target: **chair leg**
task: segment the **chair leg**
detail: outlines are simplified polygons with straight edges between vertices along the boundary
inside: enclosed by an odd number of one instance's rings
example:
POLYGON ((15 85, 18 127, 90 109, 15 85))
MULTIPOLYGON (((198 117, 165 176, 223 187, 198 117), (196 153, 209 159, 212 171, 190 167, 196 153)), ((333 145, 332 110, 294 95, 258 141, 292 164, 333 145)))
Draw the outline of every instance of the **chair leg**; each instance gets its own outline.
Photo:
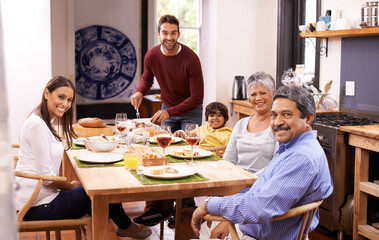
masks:
POLYGON ((82 228, 79 227, 75 228, 75 230, 76 240, 81 240, 81 229, 82 228))
POLYGON ((160 240, 163 240, 164 238, 164 221, 160 222, 160 240))
POLYGON ((50 231, 45 231, 46 237, 47 240, 50 240, 50 231))
POLYGON ((56 240, 61 240, 61 234, 60 230, 56 230, 55 232, 56 238, 56 240))

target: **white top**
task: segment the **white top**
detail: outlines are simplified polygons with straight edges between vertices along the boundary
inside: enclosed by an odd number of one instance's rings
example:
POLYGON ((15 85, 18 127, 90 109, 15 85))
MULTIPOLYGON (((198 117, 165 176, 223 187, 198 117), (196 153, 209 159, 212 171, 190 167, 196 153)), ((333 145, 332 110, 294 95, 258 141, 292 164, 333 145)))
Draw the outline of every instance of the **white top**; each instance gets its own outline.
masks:
POLYGON ((233 129, 230 139, 224 154, 223 159, 227 160, 240 167, 250 172, 255 173, 266 167, 273 157, 279 145, 274 136, 271 130, 271 127, 269 127, 265 130, 257 133, 251 133, 247 131, 247 126, 251 117, 251 116, 242 119, 238 121, 233 129))
MULTIPOLYGON (((39 174, 55 176, 59 176, 59 170, 63 156, 64 148, 63 143, 56 139, 40 116, 33 112, 26 120, 22 126, 20 140, 19 159, 16 167, 16 171, 20 171, 39 174)), ((15 181, 18 186, 15 196, 15 206, 18 211, 24 205, 34 190, 37 183, 37 180, 16 177, 15 181)), ((49 203, 58 195, 59 191, 58 189, 47 188, 46 185, 52 182, 45 182, 33 206, 37 206, 49 203)))

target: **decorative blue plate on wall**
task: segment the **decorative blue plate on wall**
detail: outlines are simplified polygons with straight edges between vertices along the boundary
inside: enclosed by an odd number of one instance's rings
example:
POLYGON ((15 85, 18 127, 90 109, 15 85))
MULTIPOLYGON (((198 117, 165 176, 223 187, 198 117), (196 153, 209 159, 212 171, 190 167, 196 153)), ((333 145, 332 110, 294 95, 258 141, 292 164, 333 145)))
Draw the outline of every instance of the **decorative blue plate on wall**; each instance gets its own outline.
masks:
POLYGON ((137 68, 137 59, 135 49, 129 38, 119 31, 111 27, 98 25, 93 25, 76 31, 75 38, 76 75, 76 85, 77 93, 88 99, 99 100, 105 100, 117 96, 127 89, 134 79, 137 68))

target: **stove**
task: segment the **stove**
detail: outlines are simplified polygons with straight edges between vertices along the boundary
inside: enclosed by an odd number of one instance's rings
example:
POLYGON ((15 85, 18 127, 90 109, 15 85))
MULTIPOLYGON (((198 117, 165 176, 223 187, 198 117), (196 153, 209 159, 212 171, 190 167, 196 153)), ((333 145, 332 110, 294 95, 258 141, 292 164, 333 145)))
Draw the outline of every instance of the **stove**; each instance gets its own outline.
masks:
POLYGON ((339 130, 339 126, 349 126, 366 125, 379 124, 379 118, 370 118, 357 115, 341 114, 316 114, 316 118, 312 129, 317 130, 317 137, 327 157, 330 171, 334 185, 334 190, 332 194, 329 198, 325 199, 319 210, 320 214, 320 225, 331 231, 338 231, 338 239, 343 239, 343 231, 349 229, 344 229, 340 223, 341 215, 341 209, 346 202, 349 195, 353 194, 354 190, 354 174, 355 148, 349 145, 348 144, 348 134, 339 130))

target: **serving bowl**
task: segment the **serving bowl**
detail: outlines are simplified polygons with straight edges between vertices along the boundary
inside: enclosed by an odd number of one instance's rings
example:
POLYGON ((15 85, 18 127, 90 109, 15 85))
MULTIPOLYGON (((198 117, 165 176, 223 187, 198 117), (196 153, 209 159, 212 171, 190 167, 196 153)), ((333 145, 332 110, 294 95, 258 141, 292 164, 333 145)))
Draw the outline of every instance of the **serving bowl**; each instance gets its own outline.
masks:
POLYGON ((89 137, 89 138, 85 140, 85 145, 88 150, 96 152, 110 152, 114 150, 117 146, 120 140, 118 137, 110 136, 107 137, 108 140, 107 140, 100 136, 95 136, 93 137, 89 137))

